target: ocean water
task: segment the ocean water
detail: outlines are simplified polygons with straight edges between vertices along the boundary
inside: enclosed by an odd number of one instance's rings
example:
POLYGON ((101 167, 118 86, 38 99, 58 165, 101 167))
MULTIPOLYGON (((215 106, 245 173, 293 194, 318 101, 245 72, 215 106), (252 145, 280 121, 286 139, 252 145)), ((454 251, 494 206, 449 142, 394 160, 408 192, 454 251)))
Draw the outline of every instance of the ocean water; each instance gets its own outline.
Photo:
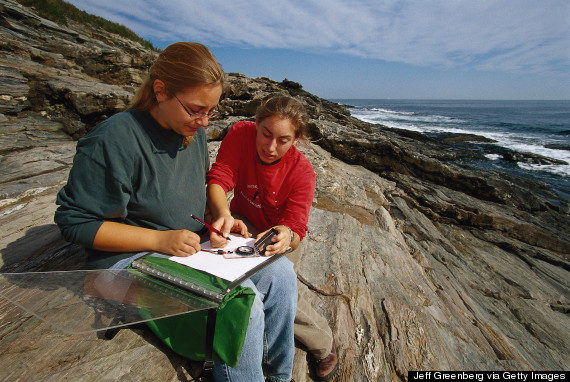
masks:
POLYGON ((462 149, 471 149, 485 152, 484 159, 461 164, 500 171, 545 182, 564 199, 570 200, 570 101, 483 101, 461 100, 388 100, 366 99, 337 99, 333 101, 349 106, 350 113, 355 117, 368 122, 381 124, 385 126, 421 132, 432 137, 444 133, 452 133, 475 134, 495 140, 495 143, 462 145, 462 149), (563 161, 567 164, 545 164, 504 161, 501 153, 506 149, 521 152, 536 154, 549 158, 563 161))

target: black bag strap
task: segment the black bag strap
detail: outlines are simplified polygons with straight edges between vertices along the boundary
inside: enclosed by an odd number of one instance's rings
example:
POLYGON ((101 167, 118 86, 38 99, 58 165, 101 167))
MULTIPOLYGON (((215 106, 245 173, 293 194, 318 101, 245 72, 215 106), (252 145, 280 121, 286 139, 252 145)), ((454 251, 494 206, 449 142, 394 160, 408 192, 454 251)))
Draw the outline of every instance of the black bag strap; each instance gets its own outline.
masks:
POLYGON ((213 348, 215 328, 216 322, 217 310, 216 308, 212 308, 208 310, 207 322, 206 327, 206 344, 205 349, 204 370, 212 370, 214 365, 213 360, 213 348))

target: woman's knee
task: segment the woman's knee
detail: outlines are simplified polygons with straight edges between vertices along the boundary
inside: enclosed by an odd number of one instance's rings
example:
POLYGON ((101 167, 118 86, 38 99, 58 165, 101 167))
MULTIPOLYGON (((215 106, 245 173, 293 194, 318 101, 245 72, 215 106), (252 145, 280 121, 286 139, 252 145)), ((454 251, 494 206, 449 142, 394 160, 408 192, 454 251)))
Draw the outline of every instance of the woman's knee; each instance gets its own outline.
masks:
POLYGON ((264 322, 264 306, 260 296, 256 294, 250 311, 250 315, 249 326, 259 324, 264 322))
POLYGON ((276 278, 273 282, 274 287, 277 291, 277 294, 281 296, 281 303, 283 309, 287 304, 293 312, 296 308, 298 295, 297 284, 297 276, 293 268, 293 263, 285 257, 283 257, 277 261, 279 266, 274 273, 276 274, 276 278))
POLYGON ((244 287, 248 287, 252 289, 255 293, 255 297, 251 307, 250 314, 249 325, 257 323, 264 323, 264 308, 263 304, 262 297, 254 284, 251 280, 247 280, 241 284, 244 287))
POLYGON ((290 260, 285 257, 281 257, 279 260, 275 261, 272 265, 276 265, 272 272, 275 278, 274 282, 279 288, 285 292, 289 292, 293 294, 297 295, 297 276, 294 270, 294 265, 290 260))
POLYGON ((259 292, 261 298, 264 305, 274 303, 278 300, 284 309, 286 304, 296 308, 297 296, 297 287, 296 274, 293 269, 293 263, 285 257, 281 257, 251 277, 251 280, 259 292))

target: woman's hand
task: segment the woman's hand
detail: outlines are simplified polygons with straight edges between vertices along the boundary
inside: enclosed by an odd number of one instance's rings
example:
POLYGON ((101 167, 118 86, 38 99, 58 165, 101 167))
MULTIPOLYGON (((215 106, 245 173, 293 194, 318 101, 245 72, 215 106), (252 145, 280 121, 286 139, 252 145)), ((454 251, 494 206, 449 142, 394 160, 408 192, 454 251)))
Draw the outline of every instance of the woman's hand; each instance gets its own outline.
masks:
POLYGON ((220 231, 224 234, 224 238, 214 232, 210 232, 210 242, 213 248, 218 248, 225 247, 228 243, 226 238, 229 234, 229 232, 236 232, 247 238, 252 236, 248 231, 247 227, 243 221, 239 219, 235 219, 229 214, 225 214, 216 219, 212 224, 212 226, 220 231))
POLYGON ((200 237, 195 233, 184 229, 163 231, 139 227, 111 221, 104 221, 97 232, 93 243, 93 247, 98 250, 110 252, 127 252, 150 251, 156 251, 172 255, 185 257, 193 254, 197 252, 201 249, 200 242, 200 237))
POLYGON ((160 252, 176 256, 185 257, 196 253, 201 250, 200 241, 200 237, 194 232, 184 229, 177 230, 157 231, 157 250, 160 252))
MULTIPOLYGON (((265 256, 271 256, 276 254, 280 254, 286 251, 291 245, 291 232, 287 226, 279 225, 272 228, 276 229, 279 233, 272 239, 273 244, 266 247, 265 256)), ((258 235, 256 239, 256 242, 265 234, 270 230, 266 230, 258 235)))

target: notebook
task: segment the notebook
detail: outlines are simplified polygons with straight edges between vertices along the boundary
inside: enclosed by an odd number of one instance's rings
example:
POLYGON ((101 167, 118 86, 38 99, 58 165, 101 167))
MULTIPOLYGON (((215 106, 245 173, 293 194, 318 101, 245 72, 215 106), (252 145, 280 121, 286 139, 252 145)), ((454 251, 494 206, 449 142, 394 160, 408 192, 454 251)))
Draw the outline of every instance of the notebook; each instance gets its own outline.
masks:
MULTIPOLYGON (((221 303, 225 296, 232 290, 254 274, 280 258, 283 254, 266 257, 258 256, 227 259, 222 255, 203 251, 213 249, 208 241, 202 245, 203 250, 193 255, 186 257, 169 256, 155 252, 149 252, 143 257, 133 261, 132 267, 143 273, 211 300, 221 303)), ((222 250, 227 251, 234 250, 241 246, 253 246, 255 239, 232 235, 228 245, 222 250)))

